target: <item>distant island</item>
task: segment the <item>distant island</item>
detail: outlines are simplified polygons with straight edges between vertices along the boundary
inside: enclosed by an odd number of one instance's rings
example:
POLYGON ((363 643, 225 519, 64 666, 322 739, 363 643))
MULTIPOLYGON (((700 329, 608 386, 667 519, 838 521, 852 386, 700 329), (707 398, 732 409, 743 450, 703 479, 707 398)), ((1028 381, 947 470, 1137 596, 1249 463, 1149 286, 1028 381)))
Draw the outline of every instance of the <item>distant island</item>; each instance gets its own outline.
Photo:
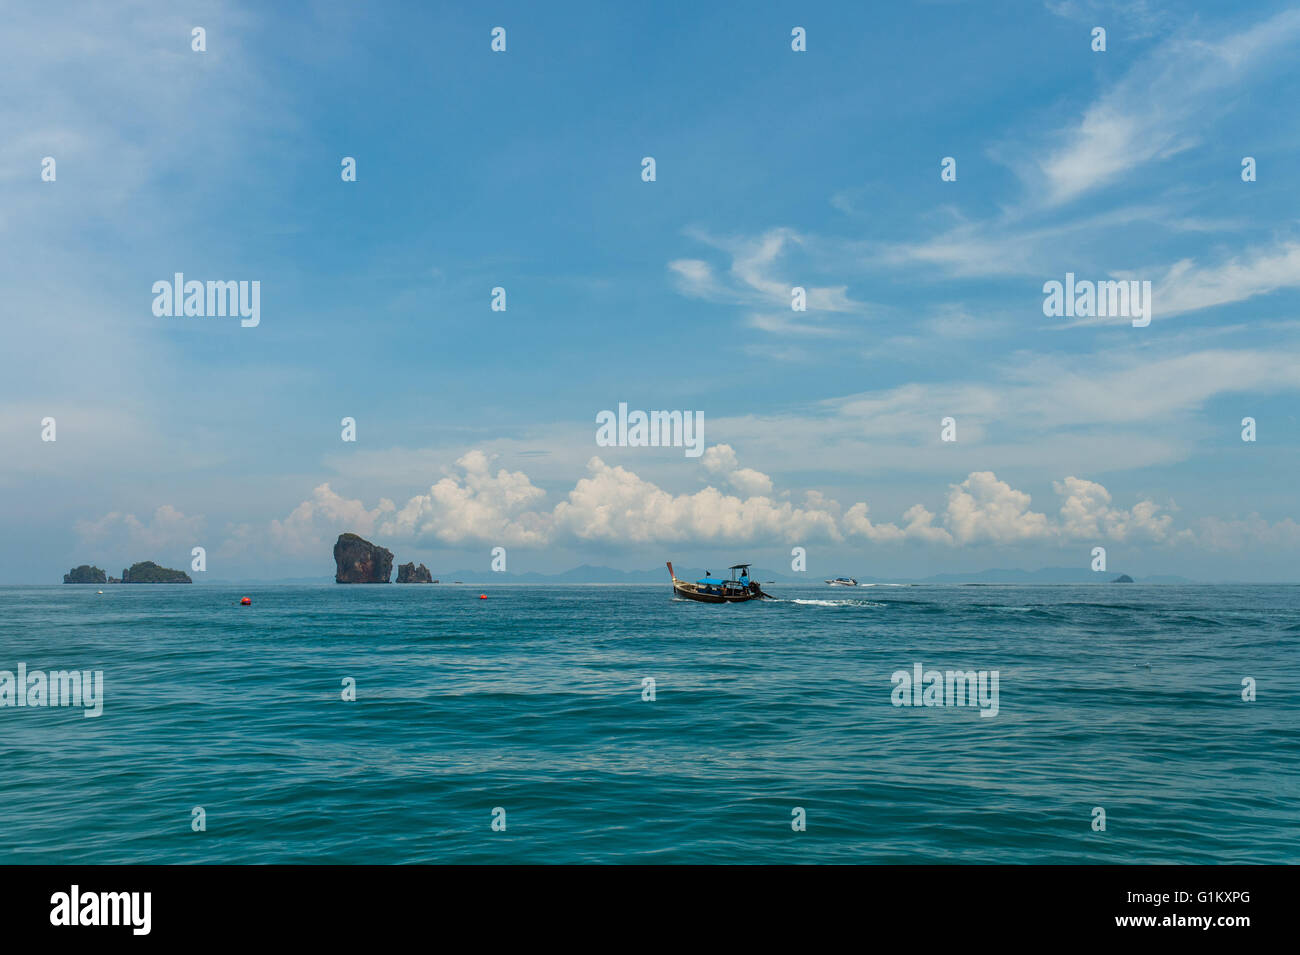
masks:
POLYGON ((63 584, 97 583, 102 584, 107 582, 105 571, 95 566, 84 564, 74 568, 68 573, 63 576, 63 584))
POLYGON ((1134 579, 1126 574, 1122 574, 1111 582, 1115 583, 1134 583, 1134 579))
MULTIPOLYGON (((347 532, 339 535, 333 549, 333 554, 336 566, 335 582, 342 584, 359 584, 390 583, 394 557, 392 552, 353 533, 347 532)), ((439 583, 423 563, 410 562, 399 566, 396 583, 402 584, 439 583)))
POLYGON ((397 584, 412 583, 436 583, 427 567, 422 563, 417 567, 413 562, 399 565, 397 580, 397 584))
POLYGON ((63 583, 107 583, 111 584, 128 583, 150 584, 159 583, 193 583, 189 575, 181 571, 163 567, 152 561, 138 562, 123 570, 121 578, 107 577, 102 569, 91 565, 79 565, 63 576, 63 583))
POLYGON ((389 583, 393 564, 393 553, 350 532, 339 535, 332 551, 336 564, 335 582, 342 584, 389 583))
POLYGON ((130 568, 124 569, 120 583, 182 583, 189 584, 193 582, 189 575, 181 571, 162 567, 154 562, 150 561, 134 563, 130 568))

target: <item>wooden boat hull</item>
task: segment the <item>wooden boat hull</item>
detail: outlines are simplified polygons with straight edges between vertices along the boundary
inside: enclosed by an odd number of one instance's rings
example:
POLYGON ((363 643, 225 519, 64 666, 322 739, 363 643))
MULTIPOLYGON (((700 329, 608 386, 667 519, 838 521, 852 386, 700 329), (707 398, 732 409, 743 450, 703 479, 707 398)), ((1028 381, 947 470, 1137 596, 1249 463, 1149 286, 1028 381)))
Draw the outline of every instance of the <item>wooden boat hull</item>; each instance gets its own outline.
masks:
POLYGON ((721 586, 708 586, 679 579, 673 574, 672 564, 668 561, 667 566, 672 584, 674 596, 696 601, 710 603, 736 603, 762 599, 775 599, 764 593, 756 581, 750 583, 748 587, 741 587, 735 580, 722 582, 721 586))
POLYGON ((734 603, 760 599, 760 595, 747 591, 737 594, 723 594, 703 592, 694 585, 683 581, 674 580, 673 585, 674 595, 687 599, 710 603, 734 603))

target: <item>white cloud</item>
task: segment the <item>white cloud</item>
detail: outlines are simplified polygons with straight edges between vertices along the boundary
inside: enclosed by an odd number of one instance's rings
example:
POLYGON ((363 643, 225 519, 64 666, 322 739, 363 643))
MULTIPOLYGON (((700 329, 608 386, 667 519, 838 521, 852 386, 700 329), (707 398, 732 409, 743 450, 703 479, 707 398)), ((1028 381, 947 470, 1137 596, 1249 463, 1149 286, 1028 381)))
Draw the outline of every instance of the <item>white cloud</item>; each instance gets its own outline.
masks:
POLYGON ((1111 181, 1137 166, 1167 157, 1195 145, 1197 131, 1231 100, 1227 93, 1274 56, 1287 56, 1300 34, 1300 11, 1288 10, 1221 40, 1173 38, 1137 60, 1134 69, 1085 111, 1079 122, 1061 133, 1059 144, 1033 161, 1045 183, 1047 205, 1061 205, 1111 181))
POLYGON ((953 543, 953 536, 948 530, 932 525, 935 515, 920 504, 916 504, 906 510, 902 516, 906 523, 903 530, 905 538, 931 543, 953 543))
MULTIPOLYGON (((1178 355, 1167 338, 1154 350, 1143 343, 1094 355, 1013 353, 998 363, 974 363, 969 373, 986 377, 911 383, 852 394, 776 412, 709 417, 709 433, 729 447, 744 448, 745 465, 756 474, 728 476, 745 468, 728 458, 723 470, 703 471, 720 488, 744 497, 775 494, 795 471, 836 487, 846 508, 860 497, 859 486, 872 494, 872 518, 885 518, 871 489, 906 482, 934 488, 995 463, 997 471, 1044 490, 1070 473, 1108 482, 1113 475, 1142 468, 1180 464, 1223 435, 1224 421, 1209 414, 1211 403, 1240 395, 1300 394, 1300 349, 1283 337, 1271 347, 1202 349, 1178 355), (956 417, 958 442, 939 442, 941 418, 956 417)), ((495 454, 551 493, 566 492, 592 455, 592 429, 580 422, 439 449, 392 449, 331 454, 324 460, 351 488, 380 487, 392 497, 397 489, 425 487, 426 476, 472 447, 495 454), (545 457, 528 457, 527 450, 546 447, 545 457)), ((632 468, 642 478, 679 492, 691 474, 678 455, 651 449, 602 449, 604 461, 632 468)), ((914 498, 942 514, 943 496, 914 498)), ((722 451, 713 444, 699 461, 713 461, 722 451)))
MULTIPOLYGON (((271 522, 268 544, 278 552, 302 555, 323 554, 336 534, 347 529, 391 543, 433 542, 448 546, 487 544, 524 547, 572 547, 585 543, 633 546, 669 543, 769 544, 818 541, 839 542, 861 539, 877 544, 915 543, 946 546, 1011 545, 1036 542, 1058 544, 1077 540, 1160 543, 1193 541, 1191 530, 1174 528, 1174 516, 1150 500, 1140 500, 1127 509, 1115 506, 1110 492, 1099 483, 1070 475, 1052 485, 1062 500, 1057 521, 1033 509, 1030 495, 987 471, 972 471, 964 480, 949 485, 940 516, 919 502, 906 508, 897 522, 873 522, 867 502, 859 501, 844 511, 839 503, 815 490, 804 491, 802 504, 793 503, 789 491, 773 497, 773 482, 767 475, 741 466, 734 448, 726 444, 709 447, 701 460, 705 473, 736 489, 734 494, 710 485, 694 492, 672 493, 628 469, 594 457, 564 499, 547 509, 544 492, 522 471, 492 470, 489 455, 473 450, 457 460, 458 473, 444 478, 400 508, 384 499, 374 508, 338 495, 323 483, 284 520, 271 522)), ((1206 545, 1220 548, 1252 531, 1255 526, 1217 523, 1204 526, 1206 545)), ((235 529, 230 545, 248 549, 257 535, 246 526, 235 529)), ((1286 524, 1269 532, 1286 540, 1286 524)))
POLYGON ((739 467, 737 457, 732 447, 726 444, 718 444, 707 449, 702 459, 703 464, 706 470, 726 481, 739 492, 748 496, 772 494, 773 483, 770 477, 754 469, 739 467))
POLYGON ((1257 248, 1214 265, 1197 269, 1193 260, 1187 259, 1175 263, 1153 289, 1153 299, 1156 317, 1177 314, 1243 300, 1280 289, 1300 287, 1300 242, 1282 242, 1270 248, 1257 248))
MULTIPOLYGON (((726 445, 709 448, 702 460, 706 471, 735 488, 742 497, 709 486, 693 493, 672 494, 623 467, 610 466, 596 456, 588 460, 586 476, 578 480, 566 498, 547 511, 544 506, 545 493, 522 472, 500 469, 492 473, 489 456, 475 449, 456 461, 460 473, 446 477, 399 508, 385 499, 374 509, 340 496, 323 483, 284 520, 271 521, 267 544, 282 553, 301 555, 325 553, 332 538, 345 529, 387 540, 435 542, 445 545, 480 544, 538 547, 582 541, 629 543, 692 541, 756 541, 841 539, 837 524, 838 506, 810 493, 804 507, 770 498, 772 479, 756 470, 740 467, 733 449, 726 445)), ((232 545, 247 551, 259 535, 244 525, 232 531, 232 545)))
POLYGON ((892 523, 874 524, 868 517, 869 506, 862 501, 853 505, 844 516, 843 525, 846 534, 863 537, 875 543, 889 543, 908 540, 936 543, 953 544, 953 537, 946 529, 932 525, 935 515, 920 504, 914 505, 902 514, 906 525, 901 528, 892 523))
MULTIPOLYGON (((1133 247, 1114 238, 1131 229, 1139 246, 1151 230, 1221 232, 1248 227, 1249 220, 1205 220, 1198 193, 1153 185, 1161 200, 1104 208, 1110 197, 1095 195, 1107 186, 1132 183, 1138 170, 1195 147, 1249 90, 1257 76, 1286 69, 1288 56, 1300 38, 1300 10, 1286 10, 1225 36, 1197 20, 1132 60, 1128 72, 1067 122, 1043 136, 1041 120, 1022 138, 1011 139, 990 150, 993 158, 1010 166, 1025 187, 1021 200, 1003 205, 998 215, 970 222, 959 214, 957 223, 921 240, 853 242, 869 266, 909 265, 940 270, 944 276, 987 278, 1015 275, 1059 276, 1062 261, 1094 278, 1128 277, 1155 281, 1155 316, 1172 316, 1300 285, 1300 245, 1288 239, 1197 269, 1189 258, 1170 265, 1115 261, 1116 250, 1133 247), (1060 207, 1083 197, 1090 199, 1062 218, 1060 207)), ((1141 31, 1149 12, 1126 10, 1122 18, 1095 13, 1094 4, 1062 3, 1056 12, 1101 24, 1141 31)), ((1101 319, 1073 324, 1103 324, 1101 319)))
POLYGON ((724 287, 715 275, 711 266, 706 261, 695 259, 679 259, 669 263, 668 268, 676 278, 679 290, 688 297, 715 301, 725 296, 724 287))
POLYGON ((1062 535, 1073 538, 1092 538, 1125 541, 1139 539, 1162 541, 1171 538, 1173 517, 1169 514, 1159 514, 1159 506, 1150 501, 1141 501, 1128 510, 1112 507, 1110 493, 1100 484, 1071 476, 1053 484, 1057 494, 1066 498, 1060 509, 1062 535))
MULTIPOLYGON (((820 270, 823 256, 815 254, 797 267, 786 262, 792 252, 803 251, 814 241, 790 229, 774 228, 752 238, 718 239, 696 232, 693 236, 708 245, 730 255, 730 265, 726 273, 720 273, 706 261, 698 259, 676 259, 668 264, 680 292, 686 296, 719 303, 764 308, 778 307, 791 311, 792 289, 796 286, 805 288, 807 313, 799 313, 805 318, 810 313, 862 313, 867 305, 850 299, 846 285, 815 285, 810 282, 808 273, 820 270)), ((770 314, 751 316, 751 325, 765 330, 782 332, 792 330, 790 326, 772 322, 770 314)), ((809 326, 804 322, 795 325, 793 331, 809 326)))
POLYGON ((111 512, 94 521, 77 521, 76 528, 82 546, 100 553, 111 547, 117 552, 128 551, 125 557, 130 561, 154 559, 168 552, 187 551, 199 544, 204 521, 203 516, 188 516, 171 505, 161 505, 149 520, 143 522, 132 513, 111 512))
POLYGON ((1109 24, 1109 37, 1113 39, 1118 29, 1124 30, 1123 36, 1137 38, 1148 36, 1164 27, 1178 16, 1174 11, 1155 6, 1146 0, 1046 0, 1045 7, 1057 16, 1090 26, 1105 23, 1109 24))
POLYGON ((444 478, 431 486, 428 493, 416 496, 379 527, 380 534, 417 539, 434 539, 446 545, 485 541, 505 546, 535 546, 544 544, 549 538, 550 517, 528 509, 545 497, 545 491, 533 485, 523 472, 500 469, 493 475, 487 454, 476 450, 467 453, 455 462, 464 474, 444 478))
POLYGON ((844 516, 843 523, 846 532, 851 535, 863 537, 871 541, 881 543, 903 540, 903 532, 893 523, 876 524, 872 522, 868 516, 869 507, 866 503, 860 502, 853 505, 844 516))
POLYGON ((323 483, 314 489, 312 497, 298 505, 283 521, 272 520, 269 527, 270 540, 279 552, 297 556, 307 556, 323 553, 338 533, 347 530, 364 535, 372 533, 381 517, 393 511, 394 503, 382 498, 376 508, 368 510, 360 500, 344 498, 333 491, 328 483, 323 483))
POLYGON ((831 326, 823 325, 804 317, 810 313, 799 313, 791 311, 786 313, 755 313, 748 316, 745 320, 746 325, 757 330, 773 334, 798 336, 831 337, 844 334, 843 329, 831 326))
POLYGON ((947 504, 946 521, 955 540, 960 544, 984 541, 1002 544, 1051 537, 1051 532, 1046 515, 1030 511, 1031 496, 997 479, 993 472, 971 472, 965 481, 951 486, 947 504))
POLYGON ((580 541, 635 543, 694 541, 735 542, 841 539, 834 514, 828 509, 813 506, 802 508, 760 495, 742 499, 710 487, 691 494, 672 495, 621 467, 611 467, 595 456, 588 463, 588 476, 579 480, 567 499, 556 506, 554 513, 557 530, 580 541))

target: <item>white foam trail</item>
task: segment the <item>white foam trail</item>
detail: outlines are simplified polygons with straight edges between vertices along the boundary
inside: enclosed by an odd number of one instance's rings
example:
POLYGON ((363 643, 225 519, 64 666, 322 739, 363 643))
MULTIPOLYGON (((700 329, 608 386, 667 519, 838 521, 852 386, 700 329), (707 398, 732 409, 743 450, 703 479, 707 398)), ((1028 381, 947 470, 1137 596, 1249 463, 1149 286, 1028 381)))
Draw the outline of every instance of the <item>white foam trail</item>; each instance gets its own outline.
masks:
POLYGON ((869 601, 848 599, 849 600, 836 600, 802 599, 796 598, 785 602, 807 605, 831 607, 857 606, 862 607, 884 607, 886 604, 869 601))

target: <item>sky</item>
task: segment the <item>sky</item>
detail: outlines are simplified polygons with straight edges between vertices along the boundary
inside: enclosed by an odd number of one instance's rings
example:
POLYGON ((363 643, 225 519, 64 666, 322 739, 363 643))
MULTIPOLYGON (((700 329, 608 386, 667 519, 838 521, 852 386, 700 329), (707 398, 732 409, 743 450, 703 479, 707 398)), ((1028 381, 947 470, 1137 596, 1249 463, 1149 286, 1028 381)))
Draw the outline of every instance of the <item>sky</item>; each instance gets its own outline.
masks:
POLYGON ((139 559, 185 569, 201 545, 210 579, 330 576, 335 536, 352 530, 440 573, 490 566, 493 547, 506 548, 508 572, 557 572, 585 563, 631 569, 752 562, 785 572, 802 546, 809 575, 904 577, 1002 567, 1090 566, 1099 545, 1111 571, 1223 580, 1297 581, 1300 534, 1294 491, 1300 456, 1300 134, 1290 105, 1300 101, 1300 7, 1274 4, 1063 3, 494 4, 489 10, 425 3, 14 5, 0 34, 0 324, 0 583, 56 583, 71 566, 92 562, 114 574, 139 559), (597 444, 597 415, 620 406, 702 414, 705 452, 597 444), (1076 279, 1151 282, 1151 319, 1046 315, 1044 286, 1076 279), (155 281, 258 281, 260 320, 154 314, 155 281))

